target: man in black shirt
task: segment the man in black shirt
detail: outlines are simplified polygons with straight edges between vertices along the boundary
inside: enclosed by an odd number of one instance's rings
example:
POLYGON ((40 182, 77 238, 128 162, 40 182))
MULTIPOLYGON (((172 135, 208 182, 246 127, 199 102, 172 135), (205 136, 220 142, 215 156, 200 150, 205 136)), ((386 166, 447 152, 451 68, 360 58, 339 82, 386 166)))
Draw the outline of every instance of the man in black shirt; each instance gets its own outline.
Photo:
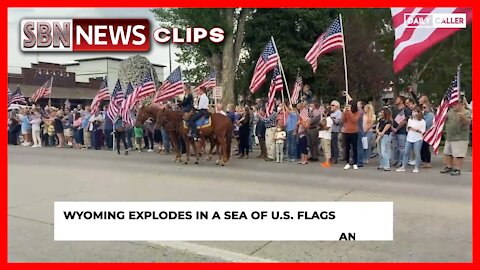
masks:
POLYGON ((396 110, 394 110, 393 115, 393 124, 391 129, 392 133, 392 162, 393 166, 397 165, 402 166, 401 162, 402 162, 405 151, 405 148, 407 133, 406 125, 411 115, 411 111, 405 104, 406 99, 402 96, 398 96, 395 101, 396 110))

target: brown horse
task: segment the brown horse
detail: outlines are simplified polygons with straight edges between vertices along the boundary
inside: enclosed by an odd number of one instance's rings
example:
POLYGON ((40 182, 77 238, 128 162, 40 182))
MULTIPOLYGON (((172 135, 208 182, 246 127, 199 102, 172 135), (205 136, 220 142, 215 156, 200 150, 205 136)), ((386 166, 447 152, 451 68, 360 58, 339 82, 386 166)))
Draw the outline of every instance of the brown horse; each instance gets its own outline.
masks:
MULTIPOLYGON (((209 155, 211 156, 214 146, 218 146, 219 159, 216 163, 223 166, 229 160, 232 137, 233 126, 229 118, 221 114, 215 113, 211 115, 211 122, 210 126, 199 129, 200 137, 201 137, 210 141, 211 146, 209 155)), ((198 163, 199 157, 197 149, 197 144, 192 141, 188 136, 188 128, 185 128, 183 120, 184 114, 183 112, 174 111, 167 109, 161 109, 157 114, 156 124, 164 127, 167 129, 175 130, 185 141, 187 153, 187 158, 186 165, 189 161, 190 155, 190 145, 192 142, 196 158, 196 163, 198 163)))
POLYGON ((135 123, 135 127, 139 127, 144 124, 144 123, 148 118, 152 118, 155 122, 158 112, 162 109, 159 105, 152 104, 154 105, 146 106, 141 106, 138 111, 137 113, 137 117, 135 123))

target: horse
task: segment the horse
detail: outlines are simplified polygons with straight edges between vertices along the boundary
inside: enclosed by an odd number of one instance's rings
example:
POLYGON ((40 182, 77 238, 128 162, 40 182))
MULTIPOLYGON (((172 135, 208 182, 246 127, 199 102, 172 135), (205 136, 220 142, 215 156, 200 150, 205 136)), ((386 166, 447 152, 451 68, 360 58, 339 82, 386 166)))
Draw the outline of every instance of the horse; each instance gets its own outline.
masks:
POLYGON ((148 118, 152 118, 155 122, 158 112, 162 109, 159 105, 152 104, 154 105, 147 106, 141 105, 137 113, 137 115, 135 123, 135 127, 139 127, 144 124, 144 123, 148 118))
MULTIPOLYGON (((232 139, 233 126, 229 118, 219 113, 214 113, 210 115, 211 119, 211 122, 209 126, 200 128, 199 132, 200 136, 210 141, 210 147, 209 158, 211 158, 212 152, 215 145, 218 145, 219 158, 217 161, 217 165, 224 166, 230 157, 230 151, 232 139)), ((190 145, 191 141, 188 135, 189 128, 184 126, 184 113, 179 111, 173 111, 169 109, 163 108, 157 114, 156 124, 164 127, 176 132, 184 139, 187 149, 187 160, 184 164, 188 164, 190 157, 190 145)), ((193 146, 196 158, 196 164, 198 164, 199 157, 196 143, 193 143, 193 146)))

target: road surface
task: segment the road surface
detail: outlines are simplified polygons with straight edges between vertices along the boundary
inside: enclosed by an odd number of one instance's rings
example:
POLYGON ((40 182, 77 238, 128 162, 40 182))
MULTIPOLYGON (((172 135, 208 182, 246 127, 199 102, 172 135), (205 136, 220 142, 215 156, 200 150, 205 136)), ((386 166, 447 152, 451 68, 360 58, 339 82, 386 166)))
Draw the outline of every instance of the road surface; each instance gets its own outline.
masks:
POLYGON ((214 162, 197 165, 185 165, 172 162, 173 156, 132 152, 128 157, 108 151, 102 151, 10 146, 8 152, 8 257, 10 262, 154 262, 189 261, 193 262, 214 261, 364 262, 430 262, 435 261, 472 262, 472 185, 471 158, 467 160, 463 176, 455 177, 440 174, 441 165, 439 157, 434 157, 434 169, 422 170, 420 174, 376 171, 377 160, 357 171, 343 171, 343 165, 338 164, 328 169, 321 168, 318 163, 305 166, 289 163, 280 164, 253 159, 245 160, 234 159, 225 167, 217 167, 214 162), (394 201, 394 241, 384 242, 54 242, 53 237, 53 201, 394 201))

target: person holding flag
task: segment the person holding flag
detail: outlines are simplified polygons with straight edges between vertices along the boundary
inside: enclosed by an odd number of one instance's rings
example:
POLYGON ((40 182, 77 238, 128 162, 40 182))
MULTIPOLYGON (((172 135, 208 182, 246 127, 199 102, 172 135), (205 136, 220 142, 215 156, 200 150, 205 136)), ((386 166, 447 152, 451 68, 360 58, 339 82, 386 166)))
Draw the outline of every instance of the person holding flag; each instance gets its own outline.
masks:
POLYGON ((472 117, 471 112, 465 108, 464 100, 460 99, 454 102, 450 110, 448 111, 445 124, 446 130, 446 139, 444 149, 444 159, 445 167, 440 173, 449 173, 453 176, 457 176, 461 175, 461 171, 463 164, 463 158, 467 155, 469 140, 469 130, 472 117))

